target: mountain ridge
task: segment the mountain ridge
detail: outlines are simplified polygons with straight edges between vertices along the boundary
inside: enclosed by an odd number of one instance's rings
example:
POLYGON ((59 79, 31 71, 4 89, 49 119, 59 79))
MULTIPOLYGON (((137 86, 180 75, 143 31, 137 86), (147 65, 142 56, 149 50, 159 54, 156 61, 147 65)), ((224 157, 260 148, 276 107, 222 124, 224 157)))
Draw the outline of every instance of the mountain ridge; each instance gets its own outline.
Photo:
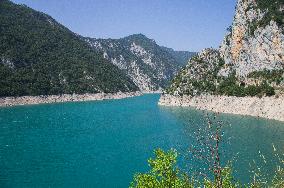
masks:
MULTIPOLYGON (((167 85, 169 81, 181 66, 179 61, 171 54, 157 45, 153 39, 148 39, 145 35, 139 34, 131 35, 122 39, 124 44, 130 44, 129 48, 124 50, 109 51, 115 54, 114 61, 106 57, 106 54, 90 45, 86 40, 92 40, 89 38, 83 37, 73 32, 58 22, 50 16, 44 13, 32 9, 25 5, 19 5, 7 0, 3 0, 0 4, 0 97, 12 96, 45 95, 58 95, 65 94, 102 93, 130 92, 140 90, 149 92, 164 89, 167 85), (132 64, 132 74, 128 74, 124 69, 124 63, 118 63, 119 58, 123 54, 136 62, 132 64), (142 46, 130 45, 136 42, 142 46), (150 51, 154 54, 145 54, 145 51, 150 51)), ((118 41, 121 39, 97 39, 100 41, 118 41)))
POLYGON ((126 73, 134 82, 141 91, 149 92, 150 91, 161 91, 167 86, 169 82, 178 71, 193 54, 192 52, 183 52, 183 56, 174 53, 180 53, 172 49, 160 46, 152 39, 147 38, 144 34, 134 34, 118 39, 106 39, 84 38, 82 39, 88 42, 90 46, 99 51, 103 53, 105 58, 109 60, 115 65, 126 72, 126 73))
POLYGON ((0 17, 0 61, 0 96, 46 95, 55 94, 89 93, 107 92, 109 93, 121 91, 125 92, 138 90, 134 83, 119 69, 103 58, 102 54, 95 51, 82 41, 79 36, 57 22, 51 17, 43 13, 34 10, 24 5, 19 5, 15 4, 10 1, 0 1, 0 8, 1 12, 0 17))

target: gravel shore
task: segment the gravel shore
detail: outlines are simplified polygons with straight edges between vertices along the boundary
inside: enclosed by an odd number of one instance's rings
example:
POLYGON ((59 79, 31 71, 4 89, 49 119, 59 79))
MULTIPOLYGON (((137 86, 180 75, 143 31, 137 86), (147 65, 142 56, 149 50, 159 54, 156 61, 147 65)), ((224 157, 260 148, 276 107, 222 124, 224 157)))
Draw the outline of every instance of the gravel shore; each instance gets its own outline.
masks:
POLYGON ((260 98, 256 97, 242 97, 226 96, 222 96, 204 95, 191 97, 189 96, 185 96, 181 97, 169 95, 162 95, 159 101, 159 105, 168 106, 190 106, 200 110, 207 110, 220 113, 224 113, 253 116, 282 121, 284 121, 284 96, 274 97, 264 97, 260 98))
POLYGON ((62 102, 79 101, 93 101, 98 100, 117 99, 121 99, 125 98, 139 96, 143 94, 140 92, 133 92, 125 93, 119 92, 117 93, 107 93, 87 94, 81 94, 83 95, 75 94, 54 95, 42 96, 32 96, 12 97, 8 97, 0 98, 0 107, 4 107, 22 105, 35 104, 56 103, 62 102))

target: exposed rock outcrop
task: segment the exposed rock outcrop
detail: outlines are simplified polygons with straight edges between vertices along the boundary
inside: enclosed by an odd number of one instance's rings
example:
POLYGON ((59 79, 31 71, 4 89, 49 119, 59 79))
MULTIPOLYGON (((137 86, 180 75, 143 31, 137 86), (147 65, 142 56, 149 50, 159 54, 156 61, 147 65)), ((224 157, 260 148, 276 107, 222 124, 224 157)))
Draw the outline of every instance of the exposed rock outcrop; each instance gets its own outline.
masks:
MULTIPOLYGON (((234 66, 237 76, 242 77, 246 77, 249 73, 266 69, 269 70, 280 69, 284 69, 284 43, 283 26, 275 21, 273 17, 270 20, 267 15, 272 11, 267 9, 261 10, 258 5, 258 0, 238 0, 235 17, 232 26, 229 30, 229 33, 225 37, 220 49, 221 56, 224 58, 226 64, 230 64, 234 66)), ((281 9, 279 5, 277 9, 281 9)))

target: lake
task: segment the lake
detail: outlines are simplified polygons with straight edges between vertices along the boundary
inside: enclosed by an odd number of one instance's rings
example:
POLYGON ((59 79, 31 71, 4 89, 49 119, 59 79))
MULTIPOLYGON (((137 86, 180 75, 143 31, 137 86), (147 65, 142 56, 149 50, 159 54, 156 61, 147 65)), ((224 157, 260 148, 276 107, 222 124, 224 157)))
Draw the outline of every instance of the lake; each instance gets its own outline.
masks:
MULTIPOLYGON (((184 150, 193 143, 192 132, 204 124, 204 112, 184 107, 161 107, 157 105, 159 94, 149 94, 143 96, 119 100, 51 104, 22 106, 5 108, 0 108, 0 187, 14 187, 18 188, 31 187, 97 187, 101 188, 112 187, 127 187, 131 181, 135 172, 144 172, 148 171, 147 159, 153 155, 153 150, 159 147, 165 149, 176 148, 183 155, 184 150)), ((235 176, 245 182, 249 181, 249 164, 254 160, 261 163, 259 156, 259 150, 266 157, 267 161, 263 167, 264 171, 270 175, 275 166, 272 143, 276 147, 277 151, 284 152, 284 122, 232 115, 221 115, 217 117, 228 123, 224 127, 225 138, 231 138, 223 141, 224 159, 235 159, 235 176)), ((181 159, 180 166, 187 163, 186 159, 181 159)), ((198 163, 191 164, 198 167, 198 163)))

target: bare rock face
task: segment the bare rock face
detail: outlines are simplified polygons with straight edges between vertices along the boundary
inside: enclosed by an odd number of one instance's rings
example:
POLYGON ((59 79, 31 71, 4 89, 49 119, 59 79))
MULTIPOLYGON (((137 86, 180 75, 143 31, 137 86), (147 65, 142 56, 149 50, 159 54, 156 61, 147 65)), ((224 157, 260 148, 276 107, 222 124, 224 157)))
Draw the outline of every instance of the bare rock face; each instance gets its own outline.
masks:
MULTIPOLYGON (((262 10, 258 8, 257 0, 238 0, 235 17, 231 28, 229 32, 225 37, 220 49, 221 56, 225 59, 225 64, 234 66, 237 76, 242 77, 246 77, 250 73, 256 71, 267 70, 284 69, 284 43, 283 26, 282 26, 272 19, 267 24, 263 24, 263 20, 268 18, 266 17, 270 10, 262 10)), ((282 6, 278 8, 283 14, 282 6)))

